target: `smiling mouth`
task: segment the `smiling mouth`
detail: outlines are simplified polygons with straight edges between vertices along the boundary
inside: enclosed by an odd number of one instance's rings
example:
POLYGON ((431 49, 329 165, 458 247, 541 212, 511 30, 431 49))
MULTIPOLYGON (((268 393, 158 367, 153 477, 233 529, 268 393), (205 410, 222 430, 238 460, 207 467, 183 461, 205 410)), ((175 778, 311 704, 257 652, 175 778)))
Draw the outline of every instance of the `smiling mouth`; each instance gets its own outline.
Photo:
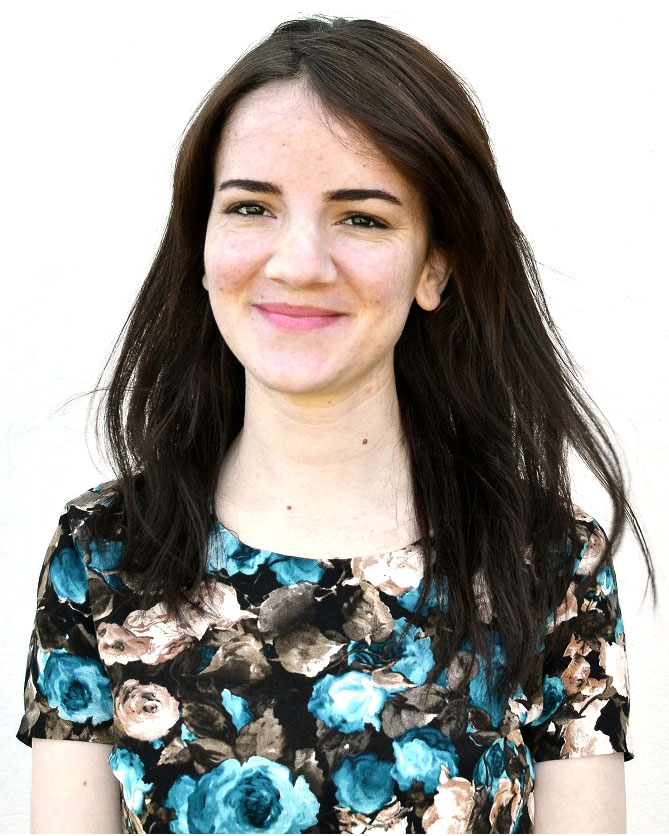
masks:
POLYGON ((310 314, 304 312, 309 311, 318 311, 319 309, 302 308, 299 313, 284 313, 258 306, 253 306, 263 319, 276 327, 285 330, 301 331, 318 329, 330 326, 343 319, 346 315, 333 312, 310 314))
POLYGON ((292 316, 310 316, 308 317, 337 315, 342 312, 315 306, 299 305, 294 305, 286 303, 264 303, 256 306, 265 310, 276 313, 292 316))

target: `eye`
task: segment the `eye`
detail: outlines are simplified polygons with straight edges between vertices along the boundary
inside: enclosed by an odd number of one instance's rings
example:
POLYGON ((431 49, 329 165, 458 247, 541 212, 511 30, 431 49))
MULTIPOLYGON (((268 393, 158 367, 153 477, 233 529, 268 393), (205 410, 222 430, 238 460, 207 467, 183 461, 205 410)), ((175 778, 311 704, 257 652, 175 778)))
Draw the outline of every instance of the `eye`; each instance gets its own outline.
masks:
POLYGON ((356 213, 347 217, 343 222, 344 224, 370 229, 375 229, 373 228, 383 229, 387 228, 387 225, 373 216, 362 213, 356 213), (351 224, 347 224, 350 220, 351 224))
POLYGON ((225 212, 227 214, 238 214, 244 216, 262 216, 262 213, 268 211, 261 204, 249 202, 243 202, 241 203, 237 203, 229 207, 225 212))

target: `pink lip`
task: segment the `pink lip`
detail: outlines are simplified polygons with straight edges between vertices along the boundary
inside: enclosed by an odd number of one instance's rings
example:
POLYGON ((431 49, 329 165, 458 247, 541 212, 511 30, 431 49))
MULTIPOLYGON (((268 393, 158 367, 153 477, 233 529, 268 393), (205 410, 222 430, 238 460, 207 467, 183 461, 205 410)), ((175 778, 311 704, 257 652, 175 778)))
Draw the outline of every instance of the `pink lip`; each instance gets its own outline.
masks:
POLYGON ((282 314, 295 317, 307 317, 324 316, 339 315, 339 312, 333 310, 317 307, 298 305, 292 305, 281 303, 268 303, 266 304, 258 305, 261 309, 276 313, 282 314))
POLYGON ((345 315, 334 312, 319 313, 324 309, 314 308, 307 308, 303 306, 270 305, 262 307, 254 306, 261 316, 273 325, 285 330, 292 330, 303 331, 323 328, 343 319, 345 315), (297 313, 285 313, 286 308, 297 313))

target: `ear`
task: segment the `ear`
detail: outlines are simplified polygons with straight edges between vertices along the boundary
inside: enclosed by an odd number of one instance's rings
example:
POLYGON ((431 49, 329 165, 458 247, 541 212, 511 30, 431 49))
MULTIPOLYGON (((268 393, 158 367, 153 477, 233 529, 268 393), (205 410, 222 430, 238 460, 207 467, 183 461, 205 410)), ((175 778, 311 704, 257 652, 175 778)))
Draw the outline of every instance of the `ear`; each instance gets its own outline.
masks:
POLYGON ((449 261, 445 254, 436 250, 431 250, 428 256, 416 289, 415 298, 418 305, 425 310, 433 311, 440 305, 441 295, 452 273, 449 261))
POLYGON ((202 283, 204 288, 208 291, 209 291, 208 281, 206 273, 204 273, 202 279, 202 283))

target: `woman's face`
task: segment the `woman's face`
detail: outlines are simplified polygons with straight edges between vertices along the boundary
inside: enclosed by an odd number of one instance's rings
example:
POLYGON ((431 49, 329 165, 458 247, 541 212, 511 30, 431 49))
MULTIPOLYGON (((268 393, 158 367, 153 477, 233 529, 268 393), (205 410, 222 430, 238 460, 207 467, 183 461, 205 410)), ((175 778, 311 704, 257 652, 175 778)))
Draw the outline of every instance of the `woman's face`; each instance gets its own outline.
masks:
POLYGON ((437 306, 447 277, 445 261, 432 254, 429 263, 426 209, 421 195, 369 142, 334 120, 327 121, 318 101, 303 85, 278 81, 248 94, 233 110, 225 126, 216 157, 214 197, 206 231, 204 283, 219 330, 231 350, 259 384, 284 393, 328 397, 359 388, 378 374, 392 374, 393 348, 401 334, 413 300, 429 311, 437 306), (268 311, 267 306, 310 306, 331 312, 327 315, 297 316, 268 311))

